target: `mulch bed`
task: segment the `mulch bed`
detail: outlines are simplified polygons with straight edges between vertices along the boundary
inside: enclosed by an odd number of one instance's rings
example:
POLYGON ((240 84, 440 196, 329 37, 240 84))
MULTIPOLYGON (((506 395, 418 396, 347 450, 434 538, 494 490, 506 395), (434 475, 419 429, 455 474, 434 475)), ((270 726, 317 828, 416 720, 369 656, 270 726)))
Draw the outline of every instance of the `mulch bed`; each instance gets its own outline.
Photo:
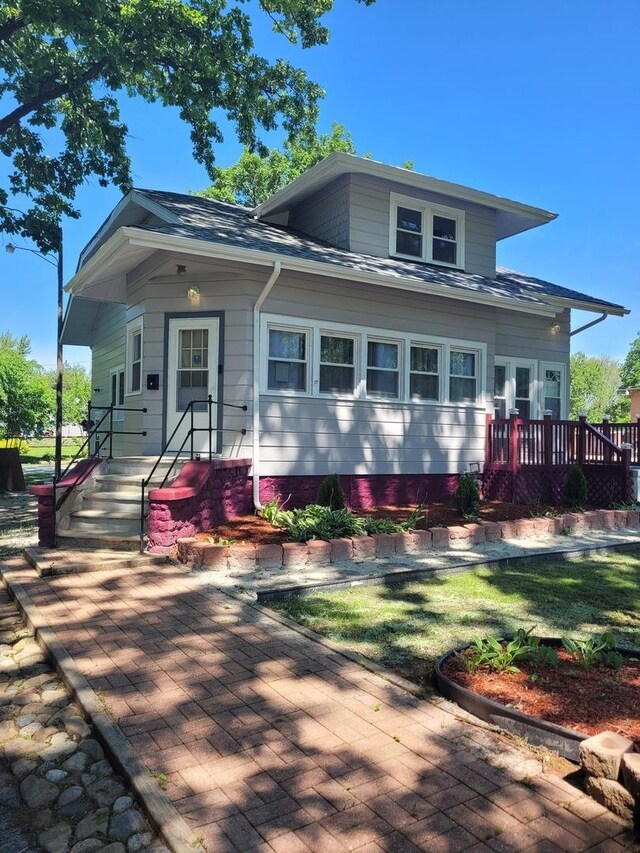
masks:
POLYGON ((559 650, 558 655, 560 660, 558 666, 541 665, 536 670, 537 680, 531 680, 532 669, 527 663, 521 664, 519 673, 513 674, 482 670, 469 674, 455 658, 449 658, 443 669, 446 675, 469 690, 504 705, 508 705, 520 712, 590 735, 606 730, 621 734, 636 742, 636 749, 640 749, 640 661, 628 661, 618 670, 595 665, 587 669, 580 668, 565 650, 559 650))
MULTIPOLYGON (((268 522, 256 515, 245 515, 218 525, 206 533, 198 534, 194 537, 201 541, 207 541, 208 536, 225 539, 234 539, 236 543, 277 544, 288 540, 286 532, 273 528, 268 522)), ((496 501, 487 501, 482 503, 479 515, 481 520, 494 522, 515 520, 532 516, 532 506, 496 501)), ((450 500, 429 504, 425 509, 425 513, 418 525, 418 529, 459 525, 465 523, 450 500)), ((370 515, 376 517, 389 517, 395 521, 402 521, 415 509, 415 505, 409 506, 382 506, 373 511, 358 513, 362 515, 370 515)), ((549 507, 536 507, 536 512, 545 512, 549 507)), ((562 512, 562 509, 554 508, 553 512, 562 512)))

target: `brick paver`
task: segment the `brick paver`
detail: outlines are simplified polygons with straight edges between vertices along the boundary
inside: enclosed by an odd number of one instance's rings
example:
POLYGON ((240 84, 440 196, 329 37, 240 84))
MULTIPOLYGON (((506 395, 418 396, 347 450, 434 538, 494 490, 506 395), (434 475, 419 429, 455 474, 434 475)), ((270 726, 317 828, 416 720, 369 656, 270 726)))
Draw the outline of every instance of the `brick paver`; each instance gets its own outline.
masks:
POLYGON ((149 769, 162 777, 167 794, 211 853, 230 851, 465 851, 640 849, 624 822, 592 803, 579 789, 547 771, 530 754, 516 751, 491 734, 459 719, 445 702, 419 700, 336 653, 272 619, 259 610, 206 587, 199 578, 171 566, 148 566, 42 579, 18 559, 12 566, 34 603, 40 609, 149 769))

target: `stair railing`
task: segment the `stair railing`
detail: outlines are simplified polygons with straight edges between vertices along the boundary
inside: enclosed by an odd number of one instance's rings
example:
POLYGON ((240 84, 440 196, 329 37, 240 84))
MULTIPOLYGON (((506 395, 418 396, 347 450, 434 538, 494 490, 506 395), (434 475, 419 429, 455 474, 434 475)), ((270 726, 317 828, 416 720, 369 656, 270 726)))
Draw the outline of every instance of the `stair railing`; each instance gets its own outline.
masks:
POLYGON ((61 483, 70 471, 81 459, 85 458, 85 449, 87 460, 100 458, 100 453, 103 447, 108 443, 109 453, 108 458, 113 458, 113 435, 139 435, 146 436, 146 431, 113 430, 114 412, 132 412, 147 413, 147 408, 140 408, 118 407, 113 405, 105 406, 94 406, 90 403, 88 407, 88 417, 85 423, 87 430, 86 438, 58 477, 53 477, 53 491, 54 505, 53 522, 54 526, 53 539, 55 544, 57 515, 58 511, 76 488, 83 484, 94 468, 88 465, 82 473, 58 495, 57 493, 61 483), (98 410, 105 410, 97 422, 93 422, 92 413, 98 410), (90 450, 94 441, 94 451, 90 450))
POLYGON ((144 550, 144 528, 149 512, 145 508, 146 492, 149 484, 153 478, 163 458, 169 454, 173 454, 173 459, 161 482, 156 488, 164 488, 180 456, 189 441, 189 460, 200 459, 200 454, 194 450, 194 434, 200 432, 208 432, 208 453, 209 461, 213 460, 213 436, 225 432, 235 432, 245 436, 247 431, 244 427, 239 430, 214 427, 212 415, 213 407, 219 405, 247 412, 248 408, 246 404, 241 405, 215 401, 209 394, 206 400, 191 400, 179 420, 171 434, 166 441, 160 454, 147 477, 141 480, 140 517, 139 550, 142 554, 144 550), (195 406, 207 405, 208 409, 208 424, 204 427, 196 427, 194 418, 195 406), (180 446, 177 450, 169 448, 188 416, 189 428, 180 446))

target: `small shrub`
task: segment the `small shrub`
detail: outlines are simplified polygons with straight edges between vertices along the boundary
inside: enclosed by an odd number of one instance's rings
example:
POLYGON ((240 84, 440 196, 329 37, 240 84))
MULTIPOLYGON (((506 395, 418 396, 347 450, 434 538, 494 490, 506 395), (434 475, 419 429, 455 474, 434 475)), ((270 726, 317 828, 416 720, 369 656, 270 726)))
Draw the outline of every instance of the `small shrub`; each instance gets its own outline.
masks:
POLYGON ((480 510, 481 502, 478 485, 474 476, 470 471, 461 475, 456 493, 454 499, 457 510, 465 519, 476 518, 480 510))
POLYGON ((542 645, 539 637, 532 635, 533 627, 527 631, 519 628, 514 638, 508 643, 495 637, 491 637, 475 640, 470 648, 458 654, 457 658, 467 672, 474 672, 483 667, 500 672, 506 672, 512 674, 519 672, 519 668, 515 665, 516 661, 530 662, 534 667, 543 664, 556 665, 558 661, 556 652, 550 647, 542 645))
POLYGON ((562 500, 565 505, 573 509, 584 507, 586 504, 588 491, 586 478, 579 464, 575 463, 570 467, 565 483, 563 491, 562 500))
POLYGON ((319 486, 316 498, 316 505, 330 507, 331 510, 338 510, 345 509, 346 505, 345 496, 337 473, 329 475, 323 479, 319 486))
POLYGON ((607 667, 617 669, 621 667, 624 661, 623 657, 616 651, 614 636, 608 631, 598 638, 590 638, 586 640, 575 640, 565 637, 561 639, 563 646, 581 668, 586 669, 596 664, 601 664, 607 667))

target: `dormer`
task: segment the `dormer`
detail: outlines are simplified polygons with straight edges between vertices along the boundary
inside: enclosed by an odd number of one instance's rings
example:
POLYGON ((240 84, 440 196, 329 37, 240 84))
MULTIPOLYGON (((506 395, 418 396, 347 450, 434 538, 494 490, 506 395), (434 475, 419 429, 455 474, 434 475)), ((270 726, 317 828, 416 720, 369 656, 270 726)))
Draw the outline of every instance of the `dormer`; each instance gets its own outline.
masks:
POLYGON ((556 214, 468 187, 340 152, 335 152, 261 204, 252 213, 258 219, 286 226, 350 251, 381 257, 390 257, 492 277, 496 275, 496 243, 500 240, 546 223, 555 218, 556 214))

